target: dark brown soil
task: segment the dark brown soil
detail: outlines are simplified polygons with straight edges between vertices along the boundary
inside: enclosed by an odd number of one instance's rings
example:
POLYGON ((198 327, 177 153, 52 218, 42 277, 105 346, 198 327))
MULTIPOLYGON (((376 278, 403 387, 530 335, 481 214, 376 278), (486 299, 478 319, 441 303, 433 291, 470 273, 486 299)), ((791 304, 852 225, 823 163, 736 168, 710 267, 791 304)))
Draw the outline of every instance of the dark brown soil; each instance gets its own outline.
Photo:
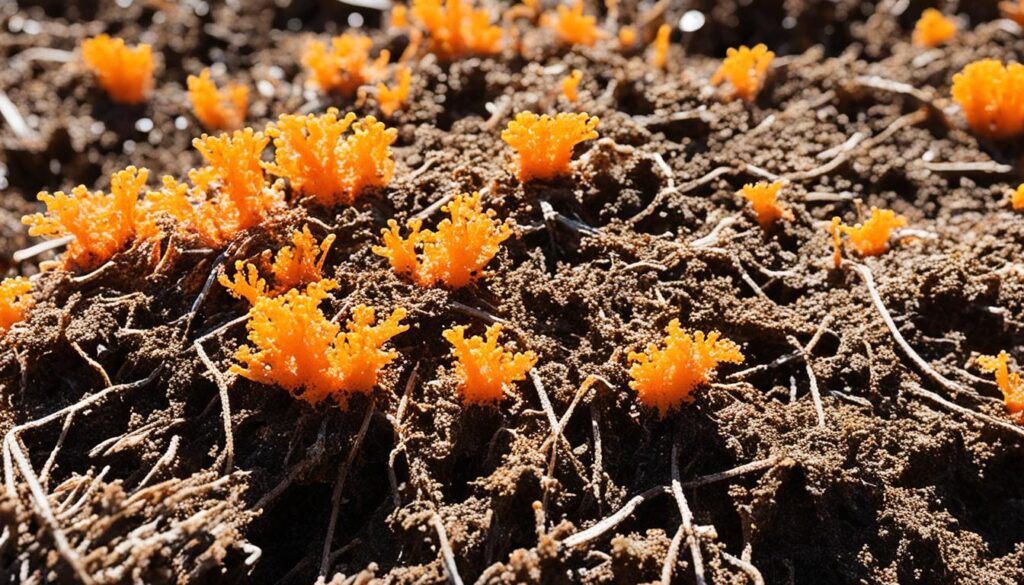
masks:
MULTIPOLYGON (((1019 583, 1024 581, 1024 436, 1010 427, 997 388, 972 367, 977 354, 1024 353, 1024 218, 1008 210, 1007 193, 1022 180, 1020 140, 996 144, 973 137, 948 98, 951 74, 982 56, 1010 60, 1024 54, 1022 34, 988 2, 959 3, 965 31, 938 50, 912 48, 908 32, 927 2, 808 1, 698 2, 667 8, 670 23, 690 9, 703 11, 707 24, 696 33, 674 33, 667 73, 650 70, 642 53, 624 56, 610 48, 556 50, 549 32, 530 31, 528 55, 441 63, 429 55, 414 66, 413 103, 388 122, 399 130, 396 180, 376 196, 350 209, 295 209, 219 251, 191 247, 152 274, 137 250, 123 253, 95 279, 49 271, 36 278, 37 308, 0 343, 1 422, 6 455, 22 451, 41 485, 33 493, 17 460, 5 457, 6 489, 0 501, 0 573, 5 583, 75 582, 76 575, 59 548, 63 537, 96 582, 314 582, 320 569, 339 470, 346 469, 325 577, 340 582, 438 583, 447 581, 435 519, 440 521, 462 580, 490 583, 658 582, 681 517, 669 487, 675 466, 683 483, 752 463, 753 471, 682 489, 694 517, 707 583, 1019 583), (411 329, 394 340, 399 354, 374 398, 354 399, 347 410, 296 402, 285 391, 226 376, 234 447, 230 474, 218 384, 195 350, 197 339, 221 373, 244 338, 245 305, 214 285, 192 313, 205 283, 220 267, 284 244, 289 231, 308 222, 318 236, 337 234, 327 265, 341 286, 325 309, 332 314, 360 301, 381 308, 407 307, 411 329), (369 251, 389 217, 403 221, 447 194, 486 189, 488 204, 520 226, 479 284, 455 292, 416 288, 369 251), (537 385, 528 379, 499 409, 461 406, 442 329, 458 323, 482 332, 486 313, 506 320, 511 339, 541 356, 535 371, 559 418, 589 375, 598 376, 568 420, 552 479, 541 446, 552 432, 537 385), (673 317, 689 328, 716 329, 742 345, 746 364, 721 370, 721 383, 698 391, 694 403, 663 419, 638 406, 628 383, 626 353, 655 339, 673 317), (498 135, 515 111, 577 110, 599 116, 601 139, 580 145, 572 178, 522 187, 511 172, 513 156, 498 135), (901 336, 949 383, 928 374, 898 346, 855 269, 832 269, 830 243, 822 224, 835 214, 850 222, 869 205, 896 209, 915 231, 885 255, 865 261, 901 336), (763 41, 780 54, 755 104, 726 100, 706 84, 726 47, 763 41), (769 174, 791 179, 783 194, 796 218, 763 232, 735 191, 769 174), (574 548, 564 541, 647 494, 615 527, 574 548), (577 105, 566 104, 557 83, 573 67, 585 72, 577 105), (808 357, 772 363, 810 341, 824 323, 824 332, 808 357), (818 425, 807 365, 821 394, 825 424, 818 425), (935 164, 999 162, 979 173, 935 164), (887 80, 921 88, 924 96, 882 88, 887 80), (855 134, 863 138, 838 164, 827 165, 855 134), (934 394, 988 419, 940 405, 934 394), (53 415, 46 423, 13 434, 11 429, 53 415)), ((380 115, 372 95, 353 101, 306 92, 298 55, 308 34, 337 32, 353 9, 337 2, 151 2, 42 2, 0 6, 0 88, 32 129, 20 136, 5 119, 0 127, 0 270, 32 276, 59 249, 15 263, 13 253, 34 243, 17 222, 40 189, 106 188, 109 174, 130 164, 179 177, 200 160, 189 144, 201 132, 188 109, 184 78, 210 62, 255 88, 249 123, 258 128, 281 113, 341 110, 380 115), (104 31, 152 43, 161 60, 157 90, 148 104, 126 109, 105 98, 71 53, 81 39, 104 31)), ((693 558, 684 541, 673 566, 673 583, 695 582, 693 558)), ((408 39, 377 31, 378 46, 399 50, 408 39)), ((624 1, 622 22, 643 19, 633 2, 624 1)), ((364 10, 365 27, 377 28, 380 14, 364 10)))

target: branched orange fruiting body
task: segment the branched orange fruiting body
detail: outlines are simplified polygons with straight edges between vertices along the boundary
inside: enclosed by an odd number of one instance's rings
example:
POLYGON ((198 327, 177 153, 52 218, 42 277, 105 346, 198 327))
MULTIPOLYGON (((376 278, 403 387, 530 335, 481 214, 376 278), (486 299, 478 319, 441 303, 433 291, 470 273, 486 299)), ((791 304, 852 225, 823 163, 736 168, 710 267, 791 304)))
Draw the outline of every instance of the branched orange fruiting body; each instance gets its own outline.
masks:
POLYGON ((595 16, 583 14, 583 0, 576 0, 572 7, 561 5, 557 6, 557 11, 555 15, 545 15, 545 23, 554 30, 559 40, 565 44, 591 46, 604 35, 597 26, 595 16))
POLYGON ((421 230, 422 222, 414 221, 410 223, 411 234, 405 239, 401 238, 398 224, 393 220, 389 221, 389 228, 383 231, 383 245, 374 247, 373 252, 387 258, 396 273, 409 275, 418 285, 426 287, 439 283, 450 288, 461 288, 480 276, 483 269, 497 253, 501 243, 511 235, 512 227, 507 223, 500 223, 494 219, 495 211, 482 209, 479 192, 471 195, 461 195, 441 209, 451 217, 440 222, 435 231, 421 230))
POLYGON ((1024 379, 1019 372, 1009 372, 1009 356, 1005 351, 1001 351, 998 356, 980 356, 976 361, 983 371, 995 374, 996 383, 1004 395, 1004 401, 1009 412, 1016 415, 1024 411, 1024 379))
POLYGON ((625 49, 634 45, 637 39, 637 33, 635 28, 631 26, 624 26, 618 30, 618 38, 621 49, 625 49))
POLYGON ((383 77, 391 53, 385 50, 381 51, 377 59, 370 61, 369 53, 373 44, 370 38, 363 35, 347 33, 332 39, 330 47, 320 41, 313 41, 308 44, 302 56, 302 62, 309 72, 313 83, 321 90, 327 92, 336 91, 346 96, 352 96, 360 86, 377 80, 383 77))
POLYGON ((713 85, 718 85, 727 80, 731 83, 734 95, 748 101, 752 101, 763 86, 767 73, 768 68, 774 58, 774 53, 768 50, 764 44, 759 44, 751 49, 745 46, 737 48, 728 48, 726 57, 709 82, 713 85))
POLYGON ((0 284, 0 336, 4 335, 10 328, 14 324, 24 320, 29 309, 34 305, 34 301, 30 294, 32 286, 30 281, 23 277, 5 278, 0 284))
POLYGON ((486 339, 476 336, 465 338, 465 326, 457 326, 446 330, 441 334, 453 345, 452 354, 456 357, 455 372, 460 381, 459 386, 464 404, 482 404, 500 402, 513 383, 524 379, 526 374, 536 364, 537 356, 531 351, 517 354, 497 344, 502 328, 498 323, 487 328, 485 335, 486 339))
POLYGON ((302 230, 293 232, 291 238, 293 246, 284 246, 276 254, 270 270, 274 278, 273 287, 268 289, 266 281, 260 277, 258 269, 255 265, 239 261, 235 263, 236 273, 231 280, 224 274, 217 279, 235 298, 244 298, 253 304, 259 296, 275 296, 289 290, 322 280, 322 270, 328 250, 337 236, 329 234, 319 245, 309 230, 308 226, 304 226, 302 230))
POLYGON ((772 183, 760 182, 754 184, 745 184, 741 190, 740 194, 751 203, 753 209, 762 228, 766 228, 780 218, 791 222, 794 217, 790 210, 778 202, 778 193, 783 185, 783 181, 776 181, 772 183))
POLYGON ((248 109, 248 88, 240 84, 229 84, 223 91, 219 90, 210 78, 210 72, 208 68, 204 68, 198 77, 190 75, 187 79, 188 92, 192 103, 194 113, 204 127, 210 130, 234 130, 242 126, 248 109))
POLYGON ((490 16, 486 9, 474 9, 469 0, 414 0, 411 9, 412 14, 428 32, 431 42, 431 50, 443 58, 452 59, 474 54, 481 55, 495 54, 500 51, 503 34, 502 29, 490 23, 490 16))
POLYGON ((1020 210, 1024 209, 1024 184, 1020 184, 1017 188, 1013 193, 1011 198, 1011 202, 1013 209, 1020 210))
POLYGON ((408 7, 402 4, 397 4, 392 7, 389 18, 389 25, 392 29, 399 30, 403 30, 409 27, 408 12, 408 7))
POLYGON ((352 112, 339 120, 337 110, 332 108, 319 117, 310 114, 306 116, 284 115, 266 131, 274 137, 275 163, 265 165, 271 173, 289 180, 293 190, 311 196, 322 206, 342 204, 351 205, 366 188, 386 186, 392 180, 395 164, 390 147, 397 137, 397 130, 387 128, 370 115, 358 123, 352 112), (353 132, 345 138, 341 137, 351 125, 353 132))
POLYGON ((327 253, 336 238, 335 234, 329 234, 319 245, 307 226, 301 230, 292 233, 292 245, 281 248, 275 256, 271 269, 274 279, 274 290, 279 292, 321 280, 323 267, 326 260, 327 253))
POLYGON ((668 24, 663 24, 658 28, 654 44, 653 66, 658 69, 664 69, 666 62, 670 39, 671 28, 668 24))
POLYGON ((851 244, 861 256, 875 256, 880 255, 887 251, 889 247, 888 242, 893 231, 906 225, 906 219, 897 215, 891 210, 881 210, 872 206, 868 220, 854 226, 838 225, 837 229, 847 235, 851 244))
POLYGON ((521 182, 525 182, 534 179, 549 179, 570 173, 570 163, 574 146, 584 141, 597 138, 598 134, 595 130, 599 121, 597 117, 590 117, 585 113, 560 113, 553 117, 546 115, 538 116, 530 112, 520 112, 501 134, 501 138, 519 154, 519 169, 517 175, 521 182))
POLYGON ((984 59, 969 64, 959 73, 953 75, 952 97, 961 107, 969 125, 973 130, 985 136, 996 139, 1005 139, 1021 134, 1024 130, 1024 65, 1014 62, 1005 66, 999 61, 992 59, 984 59))
POLYGON ((232 296, 245 299, 251 304, 255 304, 260 297, 268 296, 268 288, 265 280, 260 275, 256 266, 240 260, 235 263, 236 272, 233 278, 229 278, 223 273, 218 278, 218 282, 227 289, 232 296))
POLYGON ((940 11, 933 8, 928 8, 923 12, 921 17, 916 24, 911 38, 914 45, 922 47, 934 47, 952 38, 956 33, 956 24, 952 19, 945 16, 940 11))
POLYGON ((30 227, 29 235, 53 238, 67 236, 74 236, 63 256, 63 266, 70 270, 89 270, 103 264, 115 254, 127 248, 134 239, 144 239, 156 235, 152 225, 145 221, 144 213, 139 203, 139 197, 148 177, 148 170, 129 167, 125 170, 115 173, 111 178, 111 193, 89 192, 84 185, 77 186, 70 195, 59 191, 53 194, 43 192, 37 197, 48 207, 45 214, 36 214, 24 217, 22 221, 30 227))
POLYGON ((192 231, 199 235, 207 244, 218 245, 235 233, 219 218, 217 206, 204 198, 191 194, 188 185, 166 175, 162 179, 163 184, 161 190, 147 192, 143 200, 144 214, 148 232, 159 233, 157 220, 163 213, 177 221, 177 229, 184 231, 192 231))
POLYGON ((678 319, 673 319, 665 329, 666 334, 661 347, 651 342, 644 353, 632 352, 627 357, 632 364, 629 371, 631 378, 630 387, 638 393, 638 400, 645 406, 657 409, 662 416, 681 403, 692 401, 691 391, 708 382, 720 362, 742 363, 744 358, 738 345, 731 341, 719 338, 719 332, 712 332, 707 335, 697 330, 692 336, 680 328, 678 319))
POLYGON ((246 128, 232 133, 215 136, 204 135, 194 140, 193 144, 207 162, 207 166, 190 172, 189 177, 199 191, 209 194, 215 191, 216 195, 206 205, 214 206, 205 213, 213 213, 217 219, 219 232, 224 237, 229 237, 235 233, 258 225, 283 203, 283 194, 276 186, 268 185, 261 162, 262 153, 269 141, 269 137, 250 128, 246 128))
POLYGON ((411 85, 411 70, 405 66, 398 66, 396 70, 396 84, 393 88, 389 88, 383 83, 377 83, 378 101, 382 113, 389 118, 406 103, 409 93, 411 85))
POLYGON ((582 79, 582 72, 578 70, 573 70, 571 74, 562 80, 562 88, 565 98, 570 102, 576 103, 578 97, 578 87, 582 79))
POLYGON ((151 45, 141 44, 133 48, 127 47, 123 39, 110 37, 104 33, 96 37, 84 40, 81 46, 83 58, 87 66, 96 76, 99 84, 114 101, 126 104, 140 103, 145 100, 153 86, 154 65, 151 45))
POLYGON ((247 326, 249 341, 256 347, 242 346, 234 356, 239 363, 232 366, 230 371, 256 382, 279 386, 289 391, 297 398, 315 405, 330 397, 343 407, 352 393, 368 393, 376 386, 380 370, 397 356, 396 352, 383 350, 382 346, 391 338, 409 328, 400 323, 407 313, 403 308, 395 309, 387 319, 375 324, 375 309, 360 305, 354 308, 346 331, 342 332, 339 325, 328 320, 319 308, 319 304, 338 284, 330 279, 310 284, 304 291, 293 289, 278 297, 259 296, 251 309, 247 326))
POLYGON ((1010 1, 1004 1, 999 3, 999 8, 1003 17, 1012 20, 1022 27, 1024 27, 1024 0, 1017 0, 1016 2, 1010 1))

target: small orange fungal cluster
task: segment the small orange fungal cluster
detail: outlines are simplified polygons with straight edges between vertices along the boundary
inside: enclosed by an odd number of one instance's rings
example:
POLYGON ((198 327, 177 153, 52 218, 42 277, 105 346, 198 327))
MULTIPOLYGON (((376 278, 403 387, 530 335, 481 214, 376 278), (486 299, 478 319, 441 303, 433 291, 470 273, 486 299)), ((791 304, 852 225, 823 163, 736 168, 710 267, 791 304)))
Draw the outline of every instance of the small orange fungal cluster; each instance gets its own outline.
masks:
POLYGON ((381 369, 397 357, 397 352, 382 348, 391 338, 409 328, 401 323, 406 315, 405 309, 397 308, 385 320, 377 321, 375 309, 362 305, 356 306, 344 332, 339 325, 326 318, 318 306, 338 284, 332 280, 326 279, 309 284, 304 291, 292 289, 279 296, 259 296, 251 308, 247 325, 248 337, 253 346, 243 346, 237 351, 231 371, 255 382, 284 388, 297 398, 314 405, 331 398, 340 406, 345 407, 349 398, 356 393, 369 393, 377 385, 381 369))
POLYGON ((389 228, 382 231, 383 245, 374 247, 373 252, 386 258, 396 273, 410 276, 418 285, 425 287, 441 284, 449 288, 461 288, 475 280, 497 252, 501 243, 511 235, 512 229, 509 224, 496 221, 492 210, 483 211, 479 193, 459 195, 441 209, 451 217, 440 222, 435 231, 422 230, 422 220, 414 220, 409 224, 410 233, 405 239, 401 237, 398 222, 389 219, 389 228))
POLYGON ((834 216, 828 229, 833 238, 835 265, 839 266, 841 262, 841 234, 845 234, 853 248, 863 257, 881 255, 889 249, 889 241, 893 231, 906 225, 906 220, 891 210, 884 210, 872 207, 868 219, 862 223, 852 226, 842 224, 840 218, 834 216))
POLYGON ((979 367, 985 372, 994 374, 996 383, 1003 395, 1008 412, 1019 417, 1024 410, 1024 379, 1019 372, 1009 372, 1009 356, 1005 351, 1001 351, 997 356, 981 356, 976 360, 979 367))
POLYGON ((556 33, 557 38, 563 43, 569 45, 577 45, 592 46, 605 35, 597 26, 595 16, 584 14, 583 0, 575 0, 572 7, 561 5, 557 6, 555 14, 545 14, 542 22, 556 33))
POLYGON ((176 231, 197 235, 207 245, 220 246, 240 232, 255 227, 285 208, 284 181, 269 182, 265 170, 290 180, 293 192, 313 196, 320 205, 351 204, 365 188, 387 185, 395 167, 389 148, 397 133, 371 117, 357 123, 351 114, 339 122, 336 110, 319 117, 285 116, 264 133, 249 128, 215 136, 204 135, 192 142, 207 164, 188 173, 191 186, 172 177, 163 177, 161 188, 144 192, 149 171, 132 167, 111 176, 111 193, 91 192, 81 184, 70 193, 38 194, 47 211, 22 218, 31 235, 51 238, 72 237, 60 263, 65 270, 86 271, 97 267, 133 245, 163 238, 162 217, 172 221, 176 231), (274 164, 261 160, 272 135, 275 139, 276 157, 274 164), (351 125, 354 131, 343 139, 339 138, 351 125))
POLYGON ((146 99, 153 86, 154 64, 151 45, 141 44, 135 47, 128 47, 122 38, 113 38, 106 34, 102 34, 85 40, 81 44, 82 57, 86 65, 95 75, 99 84, 114 101, 125 104, 140 103, 146 99))
POLYGON ((1024 130, 1024 65, 1014 62, 1004 65, 996 59, 984 59, 969 64, 960 72, 953 76, 952 96, 962 109, 968 124, 975 132, 993 139, 1007 139, 1021 134, 1024 130))
POLYGON ((22 221, 29 226, 29 235, 53 238, 72 236, 62 260, 64 269, 86 271, 97 267, 125 248, 137 238, 141 240, 154 234, 155 225, 146 220, 146 215, 139 203, 139 196, 148 178, 148 170, 130 167, 111 176, 111 193, 99 191, 91 192, 83 185, 74 188, 71 194, 60 192, 39 194, 37 198, 46 205, 47 211, 24 217, 22 221))
POLYGON ((658 69, 664 69, 666 64, 667 54, 669 46, 671 27, 666 24, 662 24, 657 31, 654 46, 654 51, 652 61, 652 65, 658 69))
POLYGON ((1012 20, 1020 26, 1024 27, 1024 0, 1018 0, 1014 1, 1010 0, 999 2, 998 6, 1003 17, 1012 20))
POLYGON ((708 383, 720 363, 741 363, 745 360, 738 345, 728 339, 721 339, 719 332, 712 332, 706 335, 700 331, 695 331, 692 335, 681 328, 678 319, 673 319, 666 327, 662 346, 651 343, 644 352, 631 352, 627 357, 632 364, 629 371, 631 378, 630 387, 637 392, 639 402, 645 406, 657 409, 661 417, 682 403, 692 401, 691 393, 700 386, 708 383))
POLYGON ((1012 207, 1016 210, 1024 210, 1024 184, 1020 184, 1014 191, 1011 196, 1011 203, 1012 207))
POLYGON ((210 70, 204 67, 199 76, 190 75, 187 79, 187 86, 194 113, 204 127, 210 130, 234 130, 239 128, 243 125, 247 111, 249 90, 246 86, 239 84, 230 84, 223 90, 219 90, 210 77, 210 70))
POLYGON ((956 33, 956 23, 950 18, 945 16, 940 11, 933 8, 929 8, 923 11, 921 18, 916 22, 912 37, 913 44, 922 47, 933 47, 945 42, 954 37, 956 33))
POLYGON ((292 246, 285 246, 278 251, 269 269, 273 277, 274 288, 268 288, 266 281, 260 276, 259 269, 253 264, 240 261, 235 263, 236 275, 230 279, 222 273, 218 280, 235 298, 244 298, 253 305, 260 296, 275 296, 285 292, 323 279, 322 271, 327 253, 337 236, 329 234, 319 245, 309 230, 308 226, 304 226, 302 230, 293 232, 291 238, 292 246))
POLYGON ((0 336, 3 336, 16 323, 23 321, 34 303, 33 299, 30 294, 32 287, 31 282, 26 278, 22 277, 4 278, 0 283, 0 336))
POLYGON ((582 79, 582 72, 574 69, 571 73, 562 80, 562 89, 564 97, 571 103, 575 103, 578 98, 578 87, 582 79))
POLYGON ((745 184, 739 193, 750 202, 760 225, 765 229, 779 219, 784 219, 791 222, 794 217, 789 209, 778 202, 778 193, 783 186, 783 181, 776 181, 770 184, 762 181, 755 184, 745 184))
POLYGON ((530 112, 520 112, 501 134, 502 139, 519 154, 519 169, 517 175, 520 181, 524 182, 536 179, 545 180, 568 174, 574 147, 584 141, 598 138, 596 128, 599 122, 598 118, 589 116, 585 113, 560 113, 553 117, 546 115, 538 116, 530 112))
POLYGON ((759 44, 752 48, 745 46, 728 49, 726 57, 709 82, 716 86, 727 80, 732 86, 734 95, 747 101, 753 101, 762 87, 767 76, 768 68, 774 58, 774 53, 768 50, 764 44, 759 44))
POLYGON ((360 86, 376 81, 384 76, 390 53, 386 50, 381 51, 376 59, 370 60, 370 52, 374 42, 368 37, 360 34, 346 33, 332 39, 330 46, 319 40, 313 40, 307 46, 302 56, 302 62, 309 72, 311 82, 323 92, 338 92, 346 96, 352 96, 360 86))
POLYGON ((469 0, 414 0, 411 9, 412 15, 426 30, 430 38, 431 50, 443 58, 452 59, 470 55, 485 55, 498 53, 501 49, 503 34, 501 27, 491 24, 491 18, 486 9, 475 9, 469 0))
POLYGON ((377 97, 379 106, 381 111, 384 116, 389 118, 405 104, 408 99, 411 86, 412 75, 410 69, 404 65, 396 68, 395 76, 396 78, 396 84, 390 88, 382 82, 377 84, 377 97))
POLYGON ((358 122, 352 112, 339 120, 337 110, 333 108, 319 116, 282 115, 277 122, 268 127, 267 132, 274 139, 275 163, 265 165, 271 174, 288 179, 294 191, 312 197, 322 206, 353 203, 368 188, 386 186, 392 179, 395 165, 390 148, 397 136, 397 130, 388 128, 370 115, 358 122), (351 126, 352 133, 342 137, 351 126))
POLYGON ((465 338, 465 326, 458 326, 445 330, 442 334, 453 346, 451 352, 456 359, 455 373, 459 380, 459 388, 465 404, 482 404, 500 402, 509 391, 514 383, 524 379, 526 374, 537 363, 537 356, 531 351, 516 353, 498 344, 502 326, 497 323, 487 328, 485 335, 486 339, 476 336, 465 338))

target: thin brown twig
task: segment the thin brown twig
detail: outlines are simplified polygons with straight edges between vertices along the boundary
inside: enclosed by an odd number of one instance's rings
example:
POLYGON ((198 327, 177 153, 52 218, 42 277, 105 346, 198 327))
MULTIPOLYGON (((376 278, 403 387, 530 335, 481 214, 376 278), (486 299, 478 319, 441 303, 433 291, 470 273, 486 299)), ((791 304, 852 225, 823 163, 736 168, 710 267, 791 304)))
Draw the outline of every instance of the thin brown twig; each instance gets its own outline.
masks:
POLYGON ((443 561, 449 580, 452 585, 463 585, 454 557, 443 522, 440 516, 435 512, 430 516, 430 521, 436 532, 438 537, 443 561))
POLYGON ((339 470, 335 483, 331 501, 332 506, 322 552, 319 573, 320 577, 326 577, 330 562, 330 554, 341 501, 341 497, 347 477, 366 433, 376 405, 376 398, 371 398, 359 430, 352 443, 347 458, 339 470))
POLYGON ((219 369, 213 363, 206 353, 199 339, 192 343, 199 358, 213 377, 215 383, 218 388, 222 414, 222 421, 225 434, 225 449, 223 453, 225 460, 224 464, 225 474, 230 474, 233 468, 234 446, 234 440, 232 428, 232 420, 230 402, 228 390, 228 385, 219 369))
MULTIPOLYGON (((705 585, 704 565, 699 541, 693 530, 693 516, 681 487, 679 467, 678 463, 679 453, 680 434, 677 427, 673 441, 671 465, 671 489, 681 516, 681 528, 684 532, 691 554, 695 576, 696 585, 705 585)), ((673 561, 672 565, 668 565, 666 560, 666 565, 663 569, 662 576, 662 585, 669 585, 671 580, 673 561)))

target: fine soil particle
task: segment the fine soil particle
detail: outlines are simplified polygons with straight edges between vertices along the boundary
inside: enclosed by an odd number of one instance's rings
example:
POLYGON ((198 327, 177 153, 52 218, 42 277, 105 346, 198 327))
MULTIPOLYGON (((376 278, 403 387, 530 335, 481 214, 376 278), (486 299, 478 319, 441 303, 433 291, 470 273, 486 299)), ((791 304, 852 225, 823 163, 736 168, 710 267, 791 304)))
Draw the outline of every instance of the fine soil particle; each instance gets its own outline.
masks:
MULTIPOLYGON (((650 68, 644 50, 558 47, 549 30, 524 31, 525 54, 442 62, 429 54, 414 64, 411 102, 386 122, 399 130, 394 182, 356 205, 328 210, 300 205, 217 251, 178 241, 179 253, 152 272, 144 248, 123 252, 99 275, 38 271, 59 249, 15 261, 14 252, 36 243, 18 222, 40 190, 107 187, 109 174, 130 164, 179 177, 201 162, 190 141, 202 133, 188 107, 184 77, 213 62, 216 74, 253 87, 249 124, 259 128, 282 113, 340 110, 380 116, 372 91, 352 101, 306 89, 298 55, 310 36, 336 33, 354 9, 337 2, 35 2, 0 7, 0 88, 30 128, 19 134, 8 119, 0 127, 0 270, 36 277, 36 309, 0 345, 6 490, 0 501, 0 570, 4 582, 68 582, 77 577, 60 550, 74 549, 85 571, 99 582, 332 582, 444 583, 448 578, 438 534, 442 526, 462 579, 487 583, 641 583, 661 580, 668 557, 673 582, 694 583, 694 562, 686 534, 673 546, 681 518, 670 487, 676 473, 690 509, 708 583, 1024 583, 1024 450, 994 386, 972 362, 980 354, 1024 355, 1024 219, 1009 210, 1007 194, 1021 180, 1022 141, 994 143, 973 137, 948 98, 951 75, 983 56, 1009 61, 1024 53, 1021 31, 998 17, 994 2, 962 3, 961 33, 937 50, 912 47, 909 34, 925 2, 759 1, 689 3, 663 11, 668 23, 695 9, 706 19, 700 31, 674 36, 665 73, 650 68), (316 408, 226 372, 245 337, 245 306, 217 285, 193 308, 211 273, 287 243, 287 234, 303 225, 338 236, 326 263, 339 286, 323 310, 344 317, 354 304, 408 309, 410 330, 393 340, 397 353, 374 396, 316 408), (485 190, 487 205, 518 226, 481 280, 466 289, 420 288, 397 276, 371 251, 388 219, 407 220, 446 195, 485 190), (629 385, 627 354, 657 339, 673 317, 690 329, 717 330, 742 346, 745 364, 721 368, 719 383, 697 390, 694 402, 663 418, 639 406, 629 385), (491 315, 506 322, 505 338, 540 355, 534 374, 498 407, 463 407, 441 330, 459 324, 479 335, 491 315), (572 177, 522 186, 513 175, 513 153, 498 137, 509 118, 519 111, 585 111, 600 118, 599 139, 579 145, 572 177), (881 257, 863 260, 898 331, 946 383, 922 369, 896 344, 858 271, 834 269, 825 223, 835 215, 852 224, 871 206, 895 209, 914 228, 881 257), (82 39, 102 32, 151 43, 160 58, 157 87, 147 104, 127 108, 111 103, 96 86, 74 52, 82 39), (726 47, 764 42, 779 55, 755 104, 729 100, 707 84, 726 47), (744 184, 779 175, 789 180, 781 195, 795 216, 764 231, 737 192, 744 184), (588 377, 548 474, 551 425, 541 394, 561 418, 588 377), (565 102, 559 83, 573 69, 584 71, 577 104, 565 102), (218 376, 226 387, 234 443, 229 465, 218 376), (563 542, 594 525, 609 527, 575 547, 563 542), (995 163, 979 172, 938 163, 995 163), (963 409, 956 411, 929 398, 937 394, 963 409), (687 482, 736 468, 736 475, 687 482), (820 424, 811 386, 821 394, 820 424), (821 330, 813 351, 799 352, 821 330), (892 81, 923 90, 910 95, 892 81)), ((380 30, 381 14, 360 9, 377 46, 399 54, 409 38, 380 30)), ((622 23, 646 18, 634 2, 623 1, 622 23)))

